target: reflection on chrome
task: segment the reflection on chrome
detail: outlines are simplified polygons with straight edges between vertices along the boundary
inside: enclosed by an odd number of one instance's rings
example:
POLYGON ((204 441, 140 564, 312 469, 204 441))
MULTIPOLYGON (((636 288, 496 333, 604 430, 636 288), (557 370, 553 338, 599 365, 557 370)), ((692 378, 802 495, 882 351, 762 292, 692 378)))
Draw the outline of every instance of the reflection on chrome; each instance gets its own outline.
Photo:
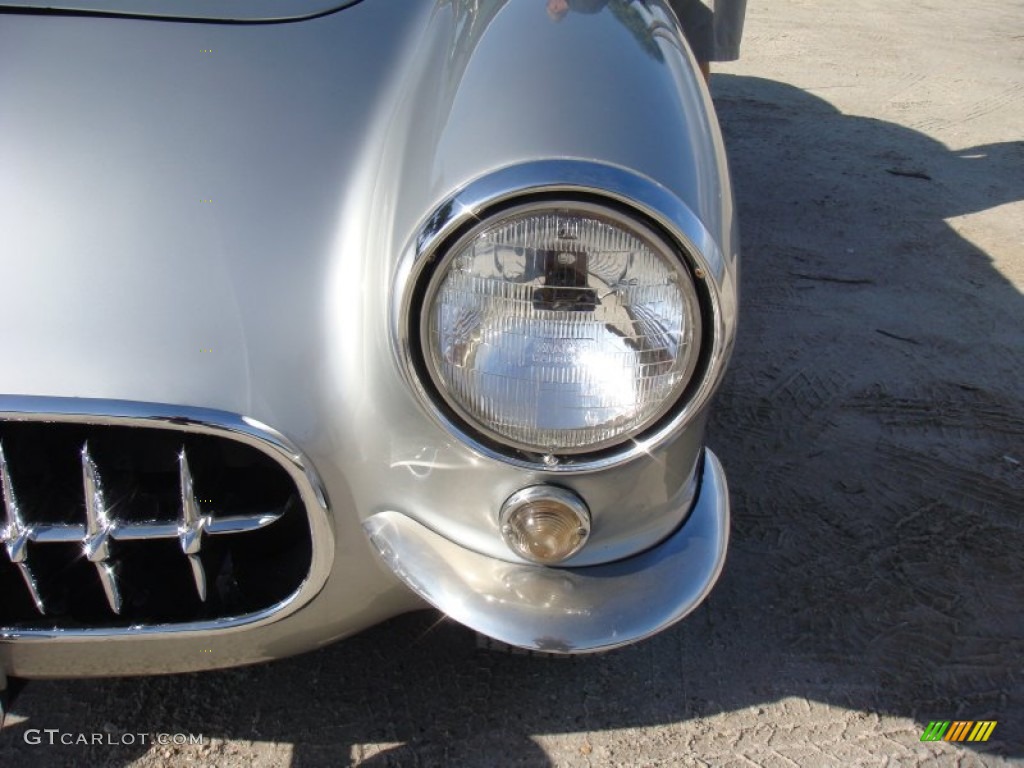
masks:
POLYGON ((574 582, 564 574, 554 569, 549 570, 538 568, 527 571, 517 568, 501 575, 500 580, 505 588, 504 594, 513 595, 525 606, 535 605, 549 611, 554 611, 564 615, 587 616, 592 613, 592 605, 580 602, 581 595, 577 595, 574 582))

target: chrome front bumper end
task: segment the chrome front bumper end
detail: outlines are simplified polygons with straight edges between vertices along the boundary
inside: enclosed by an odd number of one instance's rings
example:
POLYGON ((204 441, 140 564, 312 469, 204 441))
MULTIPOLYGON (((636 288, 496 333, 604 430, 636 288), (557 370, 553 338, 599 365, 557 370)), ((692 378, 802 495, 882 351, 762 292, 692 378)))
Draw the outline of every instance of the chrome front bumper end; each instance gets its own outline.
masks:
POLYGON ((575 653, 602 651, 635 642, 665 629, 695 609, 712 589, 723 567, 729 534, 728 490, 722 465, 712 451, 705 449, 701 487, 697 500, 682 526, 669 538, 648 551, 615 563, 579 568, 549 568, 505 562, 465 549, 399 512, 381 512, 365 520, 364 527, 383 560, 402 581, 425 600, 460 623, 508 645, 544 652, 575 653))

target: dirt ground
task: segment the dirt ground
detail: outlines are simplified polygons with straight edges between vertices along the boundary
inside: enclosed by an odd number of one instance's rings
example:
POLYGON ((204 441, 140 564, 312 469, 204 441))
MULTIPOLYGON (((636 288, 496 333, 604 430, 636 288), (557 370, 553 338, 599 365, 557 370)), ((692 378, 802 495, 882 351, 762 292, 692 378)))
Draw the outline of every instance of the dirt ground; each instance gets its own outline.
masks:
POLYGON ((637 646, 596 657, 551 661, 477 652, 473 635, 429 612, 404 617, 317 653, 254 668, 167 678, 31 683, 22 694, 0 741, 4 765, 409 766, 993 766, 1024 764, 1024 111, 1024 3, 1019 0, 772 0, 751 0, 742 62, 717 67, 713 90, 728 144, 743 227, 744 261, 741 339, 708 436, 729 472, 734 510, 732 547, 724 576, 706 604, 676 628, 637 646), (203 733, 204 747, 28 747, 22 738, 28 727, 119 733, 203 733), (922 729, 934 720, 998 720, 989 743, 921 743, 922 729))

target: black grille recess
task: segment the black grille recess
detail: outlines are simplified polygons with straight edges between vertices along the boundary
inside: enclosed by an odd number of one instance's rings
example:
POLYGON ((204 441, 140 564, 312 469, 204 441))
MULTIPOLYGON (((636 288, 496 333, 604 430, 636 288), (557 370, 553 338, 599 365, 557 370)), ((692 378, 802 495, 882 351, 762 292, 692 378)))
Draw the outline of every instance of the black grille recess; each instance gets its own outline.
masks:
POLYGON ((312 554, 310 530, 299 491, 287 471, 263 451, 224 436, 194 433, 167 428, 31 421, 0 421, 0 596, 0 629, 97 628, 201 622, 250 614, 271 608, 298 590, 310 569, 312 554))

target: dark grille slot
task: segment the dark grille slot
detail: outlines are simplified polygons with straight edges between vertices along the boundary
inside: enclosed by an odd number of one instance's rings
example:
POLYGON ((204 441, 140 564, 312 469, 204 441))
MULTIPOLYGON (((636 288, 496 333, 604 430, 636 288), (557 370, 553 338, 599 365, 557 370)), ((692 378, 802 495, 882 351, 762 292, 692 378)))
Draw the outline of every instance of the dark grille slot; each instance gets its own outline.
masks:
POLYGON ((169 428, 36 421, 0 421, 0 628, 12 630, 108 628, 202 622, 256 613, 276 606, 298 590, 310 572, 313 554, 309 523, 300 492, 289 472, 270 456, 248 444, 222 436, 169 428))

